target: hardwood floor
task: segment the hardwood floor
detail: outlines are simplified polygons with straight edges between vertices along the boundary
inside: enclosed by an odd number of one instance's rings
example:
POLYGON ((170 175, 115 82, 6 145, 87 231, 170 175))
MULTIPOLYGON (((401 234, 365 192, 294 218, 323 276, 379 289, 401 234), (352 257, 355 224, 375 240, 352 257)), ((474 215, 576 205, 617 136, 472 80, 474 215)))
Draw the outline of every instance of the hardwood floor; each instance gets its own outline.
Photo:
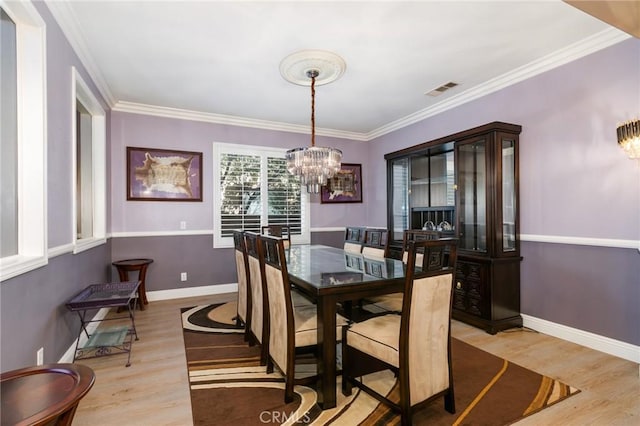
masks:
MULTIPOLYGON (((145 311, 136 311, 136 324, 140 340, 134 342, 130 367, 125 367, 126 354, 78 361, 93 368, 96 374, 96 384, 80 403, 73 422, 74 426, 87 425, 192 425, 192 419, 179 308, 235 300, 236 294, 219 295, 151 302, 145 311)), ((640 382, 638 364, 552 337, 522 329, 503 332, 493 336, 473 327, 454 321, 452 332, 455 337, 513 362, 581 389, 579 394, 517 423, 521 425, 640 425, 640 382)))

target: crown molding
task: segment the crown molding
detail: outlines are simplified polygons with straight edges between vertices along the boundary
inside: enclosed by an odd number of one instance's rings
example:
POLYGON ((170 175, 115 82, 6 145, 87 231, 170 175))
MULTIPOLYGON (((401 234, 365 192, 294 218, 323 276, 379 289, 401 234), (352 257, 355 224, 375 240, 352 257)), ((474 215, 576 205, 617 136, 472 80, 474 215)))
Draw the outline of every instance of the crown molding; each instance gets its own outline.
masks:
POLYGON ((536 60, 470 89, 460 93, 434 105, 382 126, 366 134, 366 140, 368 141, 416 123, 425 119, 479 98, 547 71, 608 47, 632 37, 616 28, 610 28, 536 60))
MULTIPOLYGON (((460 93, 434 105, 391 122, 367 133, 353 132, 324 128, 316 128, 316 135, 361 141, 369 141, 459 106, 552 69, 628 39, 630 35, 615 28, 609 28, 537 60, 529 63, 480 85, 460 93)), ((211 113, 156 106, 116 100, 91 55, 77 23, 77 19, 67 1, 53 0, 44 0, 69 42, 105 100, 114 111, 124 112, 228 125, 305 134, 309 134, 310 130, 308 126, 211 113)))
MULTIPOLYGON (((305 134, 310 134, 310 127, 306 126, 265 120, 253 119, 235 116, 194 111, 182 109, 158 106, 122 101, 118 101, 113 107, 113 111, 180 119, 236 126, 305 134)), ((316 135, 362 141, 366 141, 366 135, 362 133, 352 132, 323 128, 316 128, 316 135)))
POLYGON ((70 6, 68 1, 52 0, 44 0, 47 6, 81 62, 93 82, 109 107, 113 107, 116 101, 110 89, 99 68, 96 64, 88 48, 79 26, 77 18, 70 6))

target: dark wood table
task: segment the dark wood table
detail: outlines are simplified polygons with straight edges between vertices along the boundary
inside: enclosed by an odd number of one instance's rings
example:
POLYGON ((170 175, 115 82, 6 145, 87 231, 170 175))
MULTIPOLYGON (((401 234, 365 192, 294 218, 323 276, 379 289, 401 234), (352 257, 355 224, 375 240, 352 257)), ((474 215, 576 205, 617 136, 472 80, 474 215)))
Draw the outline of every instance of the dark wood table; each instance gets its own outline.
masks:
POLYGON ((78 364, 46 364, 41 366, 25 368, 2 373, 0 386, 1 406, 1 425, 57 425, 62 426, 71 425, 72 420, 79 402, 88 392, 94 384, 95 378, 94 371, 89 367, 78 364))
POLYGON ((118 272, 120 281, 129 281, 129 272, 138 272, 138 276, 137 280, 141 282, 138 290, 139 296, 137 301, 141 310, 143 310, 148 303, 146 295, 146 275, 148 266, 155 261, 152 259, 141 258, 139 259, 128 259, 112 262, 112 265, 115 266, 118 272))
POLYGON ((293 245, 287 252, 287 267, 291 283, 317 302, 317 339, 319 347, 317 362, 317 371, 319 376, 318 391, 318 403, 322 409, 332 408, 336 406, 336 314, 338 302, 353 301, 372 296, 403 291, 405 268, 402 261, 394 259, 370 259, 363 256, 332 247, 313 245, 293 245))

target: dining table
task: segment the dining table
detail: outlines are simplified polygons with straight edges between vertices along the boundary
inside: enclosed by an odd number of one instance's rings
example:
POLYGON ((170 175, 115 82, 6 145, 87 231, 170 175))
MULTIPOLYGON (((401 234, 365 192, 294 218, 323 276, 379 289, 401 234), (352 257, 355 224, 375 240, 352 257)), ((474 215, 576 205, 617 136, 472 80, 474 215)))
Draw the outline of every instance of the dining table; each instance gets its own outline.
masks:
POLYGON ((370 258, 338 248, 320 245, 293 245, 286 251, 288 272, 290 283, 305 294, 317 304, 317 338, 318 348, 317 363, 318 385, 317 390, 319 406, 323 409, 335 408, 336 404, 336 377, 337 373, 336 356, 337 337, 336 332, 336 316, 338 303, 342 303, 346 305, 364 298, 403 291, 406 268, 401 260, 386 258, 370 258))

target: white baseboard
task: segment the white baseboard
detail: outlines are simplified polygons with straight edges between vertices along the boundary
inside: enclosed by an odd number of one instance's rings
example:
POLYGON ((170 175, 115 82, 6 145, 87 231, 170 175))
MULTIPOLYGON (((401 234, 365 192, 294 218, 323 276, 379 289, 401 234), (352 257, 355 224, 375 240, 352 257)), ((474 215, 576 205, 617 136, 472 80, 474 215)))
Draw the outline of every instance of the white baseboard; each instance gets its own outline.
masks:
POLYGON ((189 297, 191 297, 211 295, 238 292, 237 283, 233 283, 229 284, 224 284, 204 286, 155 291, 147 292, 147 299, 150 301, 155 301, 175 299, 189 297))
MULTIPOLYGON (((76 347, 82 347, 86 343, 88 339, 87 334, 83 331, 78 338, 73 341, 71 345, 68 349, 63 355, 58 362, 61 363, 73 363, 74 359, 74 355, 76 347)), ((86 329, 89 334, 93 333, 98 326, 101 320, 107 315, 111 308, 101 308, 96 314, 87 325, 86 329)))
MULTIPOLYGON (((565 340, 640 364, 640 346, 634 345, 592 333, 555 323, 528 315, 522 314, 523 326, 551 336, 565 340)), ((147 292, 148 301, 154 301, 237 292, 237 283, 214 285, 155 291, 147 292)), ((110 310, 105 308, 99 310, 92 320, 97 322, 89 323, 87 328, 90 334, 97 327, 100 321, 110 310)), ((59 361, 60 363, 72 362, 76 344, 75 340, 59 361)), ((86 343, 87 338, 84 332, 80 337, 79 347, 86 343)))
POLYGON ((523 326, 537 331, 546 334, 596 350, 640 364, 640 346, 633 345, 628 343, 595 334, 534 317, 522 314, 523 322, 523 326))

